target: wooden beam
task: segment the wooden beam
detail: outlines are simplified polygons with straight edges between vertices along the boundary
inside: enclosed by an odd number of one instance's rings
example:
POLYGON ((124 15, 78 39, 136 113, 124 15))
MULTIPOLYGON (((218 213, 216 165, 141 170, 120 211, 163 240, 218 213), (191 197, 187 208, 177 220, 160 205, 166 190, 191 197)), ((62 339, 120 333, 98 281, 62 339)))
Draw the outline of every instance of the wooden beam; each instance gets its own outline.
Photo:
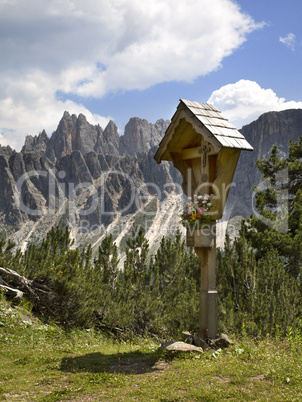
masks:
POLYGON ((197 158, 200 158, 202 155, 202 147, 200 146, 197 147, 184 149, 183 148, 181 155, 182 153, 182 159, 185 160, 197 158))
MULTIPOLYGON (((183 149, 181 153, 182 155, 182 159, 185 160, 199 158, 201 158, 203 151, 202 146, 198 146, 198 147, 183 149)), ((207 155, 217 154, 212 145, 213 144, 209 144, 210 148, 211 146, 211 151, 207 152, 207 155)))

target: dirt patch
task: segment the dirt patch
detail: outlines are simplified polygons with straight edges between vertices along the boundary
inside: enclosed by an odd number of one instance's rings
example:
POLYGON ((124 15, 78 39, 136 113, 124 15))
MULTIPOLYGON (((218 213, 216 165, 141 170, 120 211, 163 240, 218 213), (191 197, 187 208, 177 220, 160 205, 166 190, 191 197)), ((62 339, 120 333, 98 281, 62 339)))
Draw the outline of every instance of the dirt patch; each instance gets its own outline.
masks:
POLYGON ((263 381, 267 380, 265 376, 263 374, 259 374, 261 375, 254 376, 249 379, 252 381, 263 381))
POLYGON ((106 394, 100 393, 98 394, 82 395, 78 397, 74 397, 71 399, 64 399, 64 401, 69 402, 77 402, 75 401, 81 402, 85 402, 100 401, 100 398, 104 396, 106 394))
POLYGON ((223 375, 218 374, 216 375, 217 381, 217 382, 222 383, 226 383, 230 382, 230 378, 222 376, 223 375))

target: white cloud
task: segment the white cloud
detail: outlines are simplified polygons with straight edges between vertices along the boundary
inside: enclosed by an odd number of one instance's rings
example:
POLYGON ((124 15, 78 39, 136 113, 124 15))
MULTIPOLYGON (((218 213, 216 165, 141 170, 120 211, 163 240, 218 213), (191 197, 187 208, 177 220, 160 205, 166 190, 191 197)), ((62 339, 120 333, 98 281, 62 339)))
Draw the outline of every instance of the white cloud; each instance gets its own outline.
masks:
POLYGON ((302 102, 287 101, 283 98, 279 98, 272 89, 262 89, 256 82, 243 79, 233 84, 228 84, 213 92, 208 102, 213 104, 222 111, 222 112, 237 128, 241 128, 245 124, 249 123, 256 119, 262 114, 269 111, 279 111, 287 109, 291 109, 302 108, 302 102))
POLYGON ((125 91, 135 89, 144 89, 156 84, 169 81, 192 81, 198 77, 220 68, 223 60, 244 43, 248 34, 262 25, 256 24, 250 16, 241 12, 240 8, 234 0, 177 0, 154 0, 146 2, 139 0, 43 0, 16 0, 8 2, 0 0, 0 54, 5 56, 0 59, 0 103, 2 107, 0 117, 0 128, 14 129, 16 137, 21 140, 22 132, 36 134, 36 130, 51 124, 59 112, 71 106, 70 113, 84 108, 72 102, 61 103, 54 95, 59 91, 87 97, 101 97, 111 91, 125 91))
POLYGON ((279 41, 284 44, 284 45, 288 47, 293 51, 295 50, 296 37, 295 34, 291 33, 289 33, 284 37, 279 36, 279 41))
MULTIPOLYGON (((106 126, 111 117, 103 117, 92 113, 85 107, 69 100, 65 101, 61 101, 56 98, 53 89, 54 83, 52 78, 38 71, 21 78, 16 77, 12 80, 6 81, 5 95, 0 101, 0 120, 1 124, 0 131, 0 141, 1 145, 9 145, 19 151, 24 143, 24 137, 27 135, 36 135, 44 129, 45 129, 49 137, 55 129, 65 110, 76 114, 83 113, 91 124, 99 124, 103 127, 106 126)), ((0 81, 3 82, 1 75, 0 81)))

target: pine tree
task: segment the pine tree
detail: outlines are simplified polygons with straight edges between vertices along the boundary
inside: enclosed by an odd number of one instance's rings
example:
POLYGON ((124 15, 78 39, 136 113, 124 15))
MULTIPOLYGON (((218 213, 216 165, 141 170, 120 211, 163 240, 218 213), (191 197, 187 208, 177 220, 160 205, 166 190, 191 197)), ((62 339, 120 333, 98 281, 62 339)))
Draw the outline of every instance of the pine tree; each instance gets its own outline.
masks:
POLYGON ((112 290, 114 290, 116 281, 118 274, 118 263, 119 265, 118 250, 116 245, 113 241, 113 236, 111 234, 105 236, 98 250, 98 256, 94 262, 96 271, 97 269, 102 278, 102 283, 109 284, 112 290))
POLYGON ((181 330, 197 330, 198 323, 199 290, 200 274, 199 259, 191 249, 188 251, 185 246, 180 232, 178 232, 174 239, 168 238, 162 238, 160 246, 151 262, 152 282, 151 290, 154 307, 157 313, 154 319, 154 325, 157 332, 163 332, 165 329, 168 333, 175 334, 181 330))
POLYGON ((220 300, 219 307, 221 327, 239 331, 243 329, 253 334, 262 333, 269 333, 273 334, 277 327, 285 334, 288 326, 299 327, 299 316, 302 312, 301 305, 301 274, 302 252, 301 248, 302 228, 302 136, 298 143, 290 142, 288 158, 279 157, 277 147, 273 147, 269 158, 257 162, 257 167, 262 173, 267 185, 265 189, 257 189, 256 202, 257 215, 243 221, 241 226, 240 237, 231 245, 228 236, 226 239, 225 250, 217 255, 218 292, 220 300))
POLYGON ((268 187, 264 190, 257 192, 256 201, 256 206, 259 216, 254 216, 247 220, 247 224, 244 235, 249 238, 256 252, 258 258, 264 256, 269 249, 277 250, 279 254, 284 260, 287 271, 297 279, 301 276, 302 260, 302 250, 300 246, 302 235, 302 136, 297 143, 291 141, 289 147, 289 155, 287 159, 282 158, 278 156, 278 150, 276 146, 272 149, 271 154, 268 160, 261 160, 257 162, 257 167, 263 174, 264 179, 268 181, 268 187))
POLYGON ((124 270, 118 285, 123 288, 123 293, 120 300, 124 305, 124 312, 132 317, 131 328, 135 331, 139 331, 144 332, 147 328, 149 323, 150 301, 149 295, 150 295, 149 289, 150 281, 148 262, 149 243, 145 237, 144 232, 142 227, 133 227, 129 237, 127 240, 126 256, 124 264, 124 270))

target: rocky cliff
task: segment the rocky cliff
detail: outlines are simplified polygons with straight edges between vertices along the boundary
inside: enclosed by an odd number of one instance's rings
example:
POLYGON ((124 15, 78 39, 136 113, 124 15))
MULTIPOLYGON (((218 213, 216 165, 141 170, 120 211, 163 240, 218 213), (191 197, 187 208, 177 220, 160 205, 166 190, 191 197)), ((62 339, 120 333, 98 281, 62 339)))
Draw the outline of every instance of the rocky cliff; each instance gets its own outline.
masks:
POLYGON ((279 112, 269 112, 262 115, 255 121, 248 125, 243 126, 240 131, 254 148, 254 152, 242 152, 237 167, 233 182, 234 185, 230 192, 227 204, 227 209, 225 215, 226 219, 235 215, 248 216, 253 212, 252 199, 253 187, 261 182, 262 178, 255 166, 255 162, 259 159, 269 157, 270 151, 274 145, 278 146, 279 151, 282 156, 286 156, 288 153, 289 140, 297 141, 302 134, 302 109, 292 109, 279 112))
POLYGON ((125 131, 124 135, 120 137, 120 144, 119 149, 121 154, 133 155, 151 148, 152 147, 158 145, 164 135, 165 131, 169 124, 169 122, 162 119, 158 120, 154 125, 147 122, 148 121, 136 118, 131 118, 125 127, 125 131))
MULTIPOLYGON (((180 181, 180 175, 169 163, 158 165, 154 160, 155 146, 159 143, 168 125, 168 121, 160 120, 153 124, 138 118, 132 118, 126 126, 124 135, 120 136, 114 122, 110 121, 104 129, 97 125, 91 125, 81 113, 78 117, 65 112, 56 130, 49 138, 44 130, 38 136, 27 136, 20 154, 7 147, 0 147, 0 209, 2 220, 2 227, 15 233, 14 237, 19 245, 38 240, 55 224, 71 226, 75 238, 82 233, 93 233, 100 227, 104 232, 110 224, 116 227, 117 235, 123 230, 122 226, 117 227, 116 223, 125 222, 137 214, 154 199, 172 191, 174 187, 167 184, 180 181)), ((155 203, 152 208, 157 210, 155 203)))
POLYGON ((134 155, 140 152, 148 150, 159 143, 170 121, 159 120, 153 125, 146 120, 137 118, 131 118, 125 128, 125 133, 120 136, 118 132, 118 128, 114 122, 110 121, 104 129, 98 125, 93 125, 87 122, 86 118, 82 113, 78 117, 65 112, 56 130, 49 139, 44 129, 38 136, 27 136, 21 152, 24 154, 32 152, 47 156, 52 161, 70 154, 74 151, 79 151, 84 155, 92 151, 98 154, 109 155, 134 155))

